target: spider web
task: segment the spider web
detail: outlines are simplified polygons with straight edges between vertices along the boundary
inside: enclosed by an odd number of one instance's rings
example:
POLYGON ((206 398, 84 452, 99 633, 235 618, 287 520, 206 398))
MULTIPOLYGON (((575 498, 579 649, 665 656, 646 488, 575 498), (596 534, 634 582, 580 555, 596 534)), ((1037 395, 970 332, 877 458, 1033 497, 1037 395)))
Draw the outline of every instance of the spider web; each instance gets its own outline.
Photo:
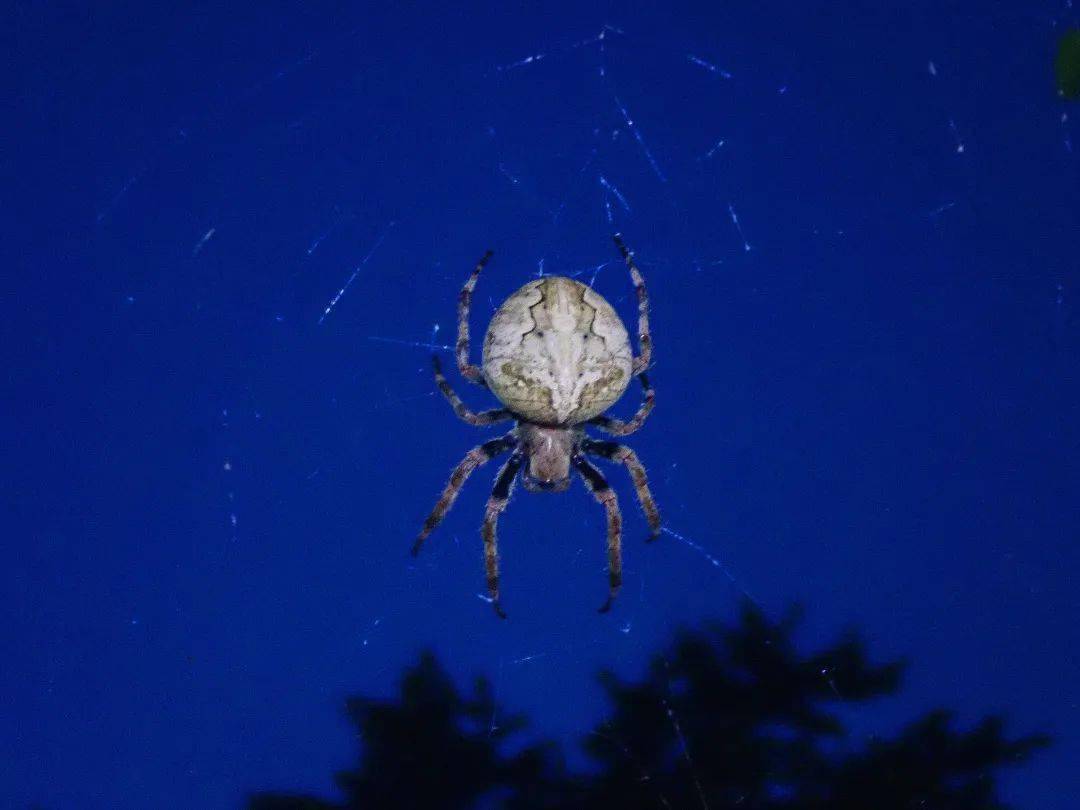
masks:
MULTIPOLYGON (((940 592, 917 571, 893 575, 903 545, 924 531, 887 477, 862 482, 835 469, 858 466, 866 449, 842 438, 852 413, 869 405, 892 427, 911 425, 862 389, 901 390, 878 369, 870 350, 853 371, 829 364, 839 345, 862 337, 885 354, 896 346, 859 311, 896 292, 864 272, 913 241, 933 266, 898 287, 914 301, 958 301, 972 287, 954 240, 970 234, 984 181, 974 112, 950 50, 895 56, 891 70, 919 91, 895 103, 822 109, 823 87, 839 81, 858 100, 888 82, 830 72, 801 39, 809 18, 790 10, 772 20, 733 9, 721 25, 695 30, 645 19, 530 19, 480 47, 430 37, 402 52, 358 53, 357 42, 372 43, 363 26, 327 37, 324 28, 290 58, 259 61, 240 82, 188 100, 195 111, 138 146, 106 183, 92 217, 96 240, 137 268, 115 285, 115 319, 136 338, 178 324, 193 345, 172 359, 186 418, 198 422, 188 484, 194 504, 190 545, 157 553, 148 570, 171 574, 166 610, 152 617, 134 595, 125 611, 148 646, 174 636, 194 662, 192 678, 225 679, 235 662, 203 638, 241 640, 243 663, 265 686, 233 707, 238 726, 259 724, 267 695, 279 695, 291 740, 264 731, 255 748, 319 753, 296 778, 304 788, 331 791, 328 763, 350 744, 333 719, 337 701, 348 692, 393 694, 396 676, 422 647, 433 647, 460 681, 482 672, 507 708, 535 716, 537 733, 574 738, 603 712, 591 675, 605 667, 633 676, 680 625, 732 615, 745 599, 773 616, 799 598, 815 607, 810 634, 874 609, 886 638, 880 654, 907 653, 919 635, 887 621, 895 605, 940 592), (568 275, 594 287, 634 324, 633 287, 610 240, 617 231, 634 250, 650 291, 657 408, 642 430, 626 439, 645 464, 666 528, 652 545, 623 468, 603 467, 624 511, 623 590, 610 616, 595 615, 606 591, 603 512, 579 485, 556 497, 516 492, 499 525, 503 601, 510 620, 498 622, 485 601, 479 525, 497 464, 479 469, 415 562, 406 553, 453 465, 475 444, 499 434, 459 424, 434 387, 427 356, 438 352, 454 388, 474 410, 495 406, 486 391, 466 384, 453 370, 456 294, 476 260, 490 246, 496 252, 472 299, 473 361, 490 313, 519 285, 544 274, 568 275), (897 190, 876 167, 894 153, 875 141, 915 142, 928 169, 897 190), (821 503, 845 505, 850 489, 881 509, 849 525, 821 503), (293 694, 305 682, 324 700, 325 725, 310 723, 312 692, 293 694), (834 440, 848 455, 817 460, 834 440), (151 232, 162 247, 135 248, 151 232)), ((1058 372, 1075 356, 1074 274, 1061 262, 1025 289, 1025 301, 1056 347, 1058 372)), ((1047 117, 1045 146, 1074 169, 1070 119, 1047 117)), ((1002 588, 1027 589, 1038 563, 1004 543, 995 552, 1018 554, 1002 588)), ((275 767, 258 762, 250 781, 278 779, 275 767)), ((636 407, 631 390, 613 411, 623 417, 636 407)), ((194 785, 205 763, 185 752, 194 785)), ((939 551, 929 540, 917 549, 933 564, 939 551)), ((970 547, 959 556, 984 561, 987 551, 970 547)))
MULTIPOLYGON (((487 171, 495 171, 511 203, 532 226, 521 249, 511 249, 518 258, 524 253, 535 277, 550 273, 574 277, 602 291, 632 324, 634 312, 626 270, 608 245, 611 233, 622 230, 629 238, 648 223, 661 223, 670 235, 667 255, 650 255, 634 246, 654 300, 654 322, 662 322, 664 281, 683 286, 697 282, 691 274, 715 272, 726 263, 743 262, 752 249, 731 199, 726 202, 729 228, 704 240, 689 232, 681 199, 672 191, 669 171, 684 182, 688 176, 718 194, 735 192, 709 175, 711 161, 719 162, 725 139, 711 132, 695 156, 665 156, 663 166, 652 143, 670 132, 671 122, 658 114, 656 130, 632 110, 657 101, 645 88, 620 83, 619 64, 655 43, 631 37, 619 26, 605 22, 595 34, 548 46, 496 65, 487 73, 498 102, 485 129, 490 141, 487 171), (548 87, 573 88, 566 97, 535 105, 535 95, 548 87), (534 129, 547 146, 536 155, 536 139, 520 140, 520 130, 534 129), (553 128, 545 118, 565 116, 569 125, 553 128), (540 167, 554 163, 560 170, 545 178, 540 167), (595 244, 583 244, 581 231, 595 235, 595 244), (503 135, 505 122, 513 122, 512 136, 503 135), (569 116, 558 108, 560 104, 575 110, 569 116)), ((649 615, 650 573, 643 558, 642 520, 621 468, 605 471, 621 496, 627 530, 624 539, 624 584, 618 616, 584 630, 578 624, 506 637, 496 650, 495 694, 516 703, 542 690, 554 673, 566 668, 605 665, 591 655, 601 648, 608 661, 637 658, 643 648, 637 638, 644 622, 646 639, 667 623, 649 615)), ((511 505, 520 515, 502 519, 503 593, 512 597, 515 587, 507 572, 541 564, 537 559, 511 562, 527 546, 543 549, 543 535, 574 537, 569 546, 555 552, 562 565, 543 569, 565 581, 565 570, 584 572, 598 584, 603 584, 602 520, 587 498, 579 497, 565 514, 574 532, 551 520, 552 505, 520 497, 511 505)), ((680 473, 677 459, 663 458, 663 444, 655 442, 641 449, 647 430, 626 439, 647 459, 655 489, 668 504, 663 542, 649 549, 654 562, 657 547, 677 566, 704 564, 721 575, 709 588, 714 606, 721 614, 745 598, 763 608, 720 557, 722 552, 672 526, 686 504, 680 503, 680 473), (678 563, 671 541, 681 544, 684 558, 678 563)), ((728 82, 733 74, 697 56, 673 51, 662 55, 663 71, 684 66, 688 85, 696 69, 728 82)), ((496 268, 482 276, 480 290, 496 285, 497 294, 487 294, 488 312, 523 278, 504 279, 496 268)), ((412 341, 414 348, 451 350, 434 342, 444 324, 436 323, 429 342, 412 341)), ((695 87, 704 94, 722 97, 724 87, 695 87)), ((661 378, 668 362, 658 351, 655 364, 661 378)), ((473 335, 482 335, 484 319, 473 316, 473 335)), ((590 713, 582 704, 572 713, 576 721, 590 713)), ((672 715, 672 730, 678 735, 679 719, 672 715)), ((384 342, 385 334, 368 337, 384 342)))

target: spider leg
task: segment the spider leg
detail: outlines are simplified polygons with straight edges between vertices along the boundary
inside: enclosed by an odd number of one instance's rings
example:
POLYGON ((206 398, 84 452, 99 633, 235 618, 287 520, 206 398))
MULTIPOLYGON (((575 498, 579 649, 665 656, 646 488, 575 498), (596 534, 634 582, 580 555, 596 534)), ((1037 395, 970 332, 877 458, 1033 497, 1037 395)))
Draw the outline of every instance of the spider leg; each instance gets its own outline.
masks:
POLYGON ((459 370, 463 377, 468 381, 482 386, 486 386, 481 369, 477 366, 470 364, 469 359, 470 340, 469 317, 472 295, 480 273, 493 254, 489 249, 479 261, 465 283, 459 295, 458 308, 458 336, 456 346, 456 353, 459 370))
POLYGON ((487 587, 494 610, 499 617, 505 619, 506 615, 501 606, 499 596, 498 552, 497 541, 497 522, 500 514, 506 508, 513 485, 524 459, 522 453, 518 452, 510 457, 500 470, 491 495, 487 503, 482 529, 484 548, 487 587))
POLYGON ((607 433, 620 436, 628 435, 640 429, 655 406, 655 392, 650 383, 646 374, 642 372, 637 375, 643 386, 643 400, 638 410, 630 420, 624 421, 604 415, 595 417, 587 423, 607 433))
POLYGON ((638 334, 640 350, 640 355, 633 359, 632 370, 634 374, 639 374, 647 369, 651 362, 652 343, 648 317, 649 301, 643 278, 634 261, 633 254, 624 244, 621 234, 616 233, 613 238, 617 247, 629 269, 638 300, 638 334))
POLYGON ((649 488, 645 469, 634 451, 628 446, 608 441, 598 441, 586 437, 582 445, 584 452, 602 457, 625 465, 630 474, 638 500, 644 512, 650 527, 651 533, 649 540, 654 540, 659 536, 661 529, 660 514, 649 488))
POLYGON ((598 612, 605 613, 609 611, 622 583, 621 536, 621 525, 622 519, 615 492, 611 489, 602 473, 581 456, 575 456, 571 461, 596 500, 604 506, 607 518, 607 540, 609 583, 609 596, 598 612))
POLYGON ((494 409, 476 413, 470 410, 452 389, 442 372, 439 357, 432 355, 432 364, 437 385, 444 396, 450 404, 457 416, 469 424, 475 426, 484 426, 493 424, 513 418, 511 412, 504 408, 494 409))
POLYGON ((438 525, 452 506, 457 496, 468 477, 476 468, 483 465, 499 454, 507 451, 514 447, 518 441, 514 430, 502 437, 488 441, 471 449, 453 471, 438 501, 425 522, 412 547, 412 554, 417 556, 424 541, 438 525))

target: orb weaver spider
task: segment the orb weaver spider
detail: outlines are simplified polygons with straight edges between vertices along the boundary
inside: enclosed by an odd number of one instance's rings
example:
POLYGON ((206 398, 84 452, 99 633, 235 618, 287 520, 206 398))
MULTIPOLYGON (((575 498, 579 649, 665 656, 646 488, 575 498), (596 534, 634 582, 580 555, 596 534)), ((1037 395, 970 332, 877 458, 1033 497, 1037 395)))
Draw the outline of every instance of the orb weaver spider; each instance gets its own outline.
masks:
POLYGON ((655 394, 645 373, 651 361, 652 346, 648 315, 648 298, 643 278, 619 233, 613 239, 628 268, 637 295, 639 355, 634 357, 626 328, 611 305, 587 285, 568 277, 546 276, 527 283, 510 296, 497 310, 485 334, 481 367, 470 364, 470 304, 479 275, 492 256, 490 249, 478 262, 459 294, 456 354, 459 371, 467 381, 490 389, 504 407, 475 413, 464 404, 444 377, 437 355, 432 360, 436 384, 459 418, 476 427, 515 419, 516 425, 507 434, 474 447, 458 464, 413 545, 413 556, 448 512, 471 472, 504 452, 512 453, 498 473, 485 513, 482 529, 488 593, 497 616, 506 618, 499 597, 497 520, 506 506, 519 471, 526 490, 559 492, 569 488, 571 466, 606 512, 609 594, 599 612, 608 612, 622 584, 621 515, 616 495, 601 472, 585 458, 589 455, 620 463, 627 467, 654 540, 660 533, 660 514, 648 486, 646 471, 633 450, 626 445, 587 436, 586 425, 619 437, 638 431, 654 407, 655 394), (627 389, 632 376, 643 385, 643 401, 635 415, 626 422, 603 414, 627 389))

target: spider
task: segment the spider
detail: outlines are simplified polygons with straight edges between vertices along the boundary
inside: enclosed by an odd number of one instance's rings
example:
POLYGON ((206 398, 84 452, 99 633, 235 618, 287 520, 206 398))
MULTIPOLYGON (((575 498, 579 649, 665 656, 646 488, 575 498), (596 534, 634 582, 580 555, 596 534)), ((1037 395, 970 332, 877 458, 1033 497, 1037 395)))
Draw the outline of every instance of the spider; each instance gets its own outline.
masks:
POLYGON ((654 540, 660 533, 660 515, 648 486, 645 469, 632 449, 620 443, 592 439, 584 430, 585 424, 619 437, 638 431, 654 406, 655 395, 645 373, 651 359, 651 338, 648 320, 648 299, 643 279, 619 233, 613 239, 628 268, 637 294, 640 355, 634 358, 626 328, 611 305, 591 288, 573 279, 552 275, 529 282, 510 296, 494 314, 484 340, 482 367, 470 364, 469 313, 474 286, 493 252, 486 251, 459 292, 456 354, 459 371, 468 382, 489 388, 505 407, 474 413, 462 402, 443 375, 438 357, 431 357, 436 384, 459 418, 476 427, 514 419, 517 425, 505 435, 474 447, 457 466, 412 547, 413 556, 448 512, 471 472, 502 453, 512 453, 498 474, 486 508, 482 529, 487 585, 491 602, 499 618, 506 618, 499 599, 497 520, 506 506, 519 471, 526 490, 559 492, 569 488, 571 465, 606 513, 609 593, 599 612, 607 613, 621 586, 621 515, 616 496, 602 473, 585 458, 587 454, 620 463, 627 467, 654 540), (627 389, 632 375, 643 385, 643 402, 628 422, 602 415, 627 389))

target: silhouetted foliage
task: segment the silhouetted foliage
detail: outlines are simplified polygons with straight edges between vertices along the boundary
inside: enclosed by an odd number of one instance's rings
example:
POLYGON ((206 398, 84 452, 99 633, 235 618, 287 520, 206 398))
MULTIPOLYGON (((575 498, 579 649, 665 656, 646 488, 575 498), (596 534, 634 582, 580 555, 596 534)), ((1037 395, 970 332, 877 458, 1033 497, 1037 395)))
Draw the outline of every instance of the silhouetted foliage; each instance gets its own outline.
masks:
POLYGON ((1055 64, 1059 92, 1062 97, 1069 100, 1074 100, 1080 98, 1080 30, 1075 30, 1066 31, 1060 38, 1055 64))
POLYGON ((505 742, 524 727, 524 719, 496 708, 489 680, 477 679, 472 697, 462 697, 431 654, 424 654, 416 667, 407 670, 402 681, 400 702, 390 703, 357 696, 346 701, 346 713, 363 740, 364 749, 359 768, 338 774, 335 780, 346 799, 338 804, 304 796, 256 795, 248 805, 254 810, 329 810, 333 808, 469 808, 489 794, 558 785, 559 779, 548 772, 556 750, 550 743, 531 746, 511 757, 499 753, 505 742), (498 724, 492 723, 497 711, 498 724))
POLYGON ((875 738, 860 749, 848 744, 836 708, 893 694, 899 689, 901 664, 871 664, 861 641, 852 635, 817 653, 802 655, 793 643, 797 613, 773 623, 756 610, 746 609, 739 624, 680 634, 670 650, 655 656, 643 680, 627 683, 606 672, 600 677, 614 710, 583 742, 596 768, 587 773, 570 774, 554 744, 534 744, 511 756, 503 753, 507 739, 523 730, 524 720, 496 708, 489 682, 479 678, 472 698, 463 698, 429 654, 405 674, 399 703, 353 698, 346 705, 364 743, 360 766, 336 778, 345 798, 338 803, 308 797, 261 794, 251 799, 250 810, 351 810, 361 808, 459 808, 494 805, 521 810, 552 807, 685 808, 788 810, 904 809, 997 810, 995 775, 1002 766, 1022 763, 1048 741, 1039 735, 1007 740, 1000 719, 988 718, 969 731, 953 731, 947 711, 934 711, 909 725, 893 738, 875 738))

